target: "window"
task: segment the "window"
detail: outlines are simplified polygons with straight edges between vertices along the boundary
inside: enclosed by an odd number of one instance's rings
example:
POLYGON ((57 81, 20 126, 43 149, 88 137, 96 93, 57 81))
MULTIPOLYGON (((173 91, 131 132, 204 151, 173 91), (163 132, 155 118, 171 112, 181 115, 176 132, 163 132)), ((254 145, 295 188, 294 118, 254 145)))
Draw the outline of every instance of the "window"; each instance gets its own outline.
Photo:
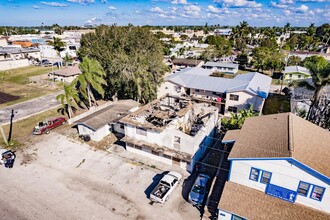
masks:
POLYGON ((142 150, 142 147, 138 145, 135 145, 135 148, 139 150, 142 150))
POLYGON ((237 111, 237 107, 235 107, 229 106, 228 109, 228 111, 236 113, 237 111))
POLYGON ((301 79, 301 75, 298 75, 298 79, 301 79))
POLYGON ((167 159, 172 159, 172 157, 168 155, 164 154, 163 153, 163 157, 167 159))
POLYGON ((320 201, 321 201, 325 190, 325 188, 317 186, 314 185, 312 191, 310 198, 320 201))
POLYGON ((239 99, 239 95, 230 94, 230 100, 238 101, 239 99))
POLYGON ((259 177, 260 170, 255 168, 251 168, 250 175, 249 179, 254 181, 258 181, 259 177))
POLYGON ((152 154, 158 156, 159 156, 159 153, 155 151, 152 150, 152 154))
POLYGON ((300 181, 297 192, 299 196, 300 195, 307 197, 310 185, 309 183, 301 182, 300 181))
POLYGON ((289 77, 292 78, 292 74, 289 74, 289 77))
POLYGON ((140 135, 147 136, 147 130, 143 128, 138 128, 137 126, 136 131, 136 133, 140 135))
POLYGON ((194 90, 197 92, 200 92, 200 90, 198 89, 194 90))
POLYGON ((176 136, 174 136, 174 143, 179 143, 180 145, 180 137, 176 136))
POLYGON ((270 181, 272 173, 265 171, 263 171, 262 174, 260 182, 266 184, 268 184, 270 181))

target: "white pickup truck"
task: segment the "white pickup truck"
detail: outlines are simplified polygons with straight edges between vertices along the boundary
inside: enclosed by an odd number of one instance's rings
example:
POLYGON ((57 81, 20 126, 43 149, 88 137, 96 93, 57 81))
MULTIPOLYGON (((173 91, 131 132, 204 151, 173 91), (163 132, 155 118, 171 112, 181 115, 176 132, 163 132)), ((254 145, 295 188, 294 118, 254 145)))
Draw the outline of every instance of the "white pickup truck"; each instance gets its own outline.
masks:
POLYGON ((150 195, 150 200, 154 202, 163 203, 167 200, 169 196, 178 184, 182 177, 182 175, 181 174, 176 172, 171 171, 163 177, 157 185, 152 191, 150 195))

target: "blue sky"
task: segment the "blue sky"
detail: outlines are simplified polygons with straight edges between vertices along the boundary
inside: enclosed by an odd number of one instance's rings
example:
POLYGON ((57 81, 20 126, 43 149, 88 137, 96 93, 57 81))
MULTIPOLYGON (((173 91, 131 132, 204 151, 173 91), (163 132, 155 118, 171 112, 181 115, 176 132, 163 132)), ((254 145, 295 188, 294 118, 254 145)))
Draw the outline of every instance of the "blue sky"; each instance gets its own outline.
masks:
POLYGON ((0 0, 0 25, 30 26, 43 24, 50 25, 57 23, 61 25, 107 24, 127 25, 129 23, 136 25, 206 25, 204 24, 237 25, 241 21, 245 20, 252 26, 281 26, 289 22, 293 26, 307 26, 313 23, 320 25, 324 23, 330 23, 330 0, 275 0, 271 1, 259 0, 0 0))

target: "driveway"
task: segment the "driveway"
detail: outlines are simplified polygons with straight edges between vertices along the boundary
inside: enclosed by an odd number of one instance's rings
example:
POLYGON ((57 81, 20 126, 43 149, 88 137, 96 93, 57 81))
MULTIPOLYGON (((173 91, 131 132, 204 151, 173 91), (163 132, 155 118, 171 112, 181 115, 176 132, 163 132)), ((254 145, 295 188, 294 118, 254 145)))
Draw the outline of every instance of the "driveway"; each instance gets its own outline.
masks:
POLYGON ((0 174, 1 178, 0 185, 0 219, 12 219, 37 220, 41 219, 64 220, 78 219, 82 220, 99 219, 158 219, 199 219, 199 212, 181 197, 182 183, 174 190, 165 204, 151 204, 145 192, 158 174, 166 170, 173 169, 169 166, 153 161, 153 164, 157 163, 157 169, 152 168, 148 164, 125 158, 118 154, 99 150, 93 150, 85 144, 54 132, 48 135, 36 137, 35 144, 31 143, 29 148, 16 152, 17 158, 13 169, 7 169, 0 165, 0 174))
POLYGON ((2 124, 6 124, 10 123, 10 121, 12 110, 14 110, 14 116, 13 121, 15 121, 20 120, 39 113, 56 107, 62 105, 56 99, 57 95, 62 93, 62 91, 48 95, 44 96, 31 100, 13 105, 1 108, 0 109, 0 123, 2 124))

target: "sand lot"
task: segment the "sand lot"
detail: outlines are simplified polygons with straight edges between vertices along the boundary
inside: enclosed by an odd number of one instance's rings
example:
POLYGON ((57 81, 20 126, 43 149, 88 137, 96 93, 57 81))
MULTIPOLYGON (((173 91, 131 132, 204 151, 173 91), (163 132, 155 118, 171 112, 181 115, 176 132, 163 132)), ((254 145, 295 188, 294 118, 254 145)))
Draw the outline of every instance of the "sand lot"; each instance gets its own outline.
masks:
MULTIPOLYGON (((116 154, 98 150, 93 150, 87 145, 70 139, 53 131, 50 135, 37 137, 38 142, 23 150, 17 152, 17 159, 13 169, 7 169, 2 166, 0 168, 0 219, 8 219, 12 220, 21 219, 43 219, 53 220, 58 219, 65 220, 80 219, 173 219, 199 219, 199 212, 182 198, 181 194, 182 188, 182 182, 175 190, 165 204, 149 204, 149 200, 146 196, 145 191, 153 181, 153 177, 162 171, 137 163, 130 159, 126 159, 116 154)), ((159 169, 172 169, 153 161, 159 169)))

